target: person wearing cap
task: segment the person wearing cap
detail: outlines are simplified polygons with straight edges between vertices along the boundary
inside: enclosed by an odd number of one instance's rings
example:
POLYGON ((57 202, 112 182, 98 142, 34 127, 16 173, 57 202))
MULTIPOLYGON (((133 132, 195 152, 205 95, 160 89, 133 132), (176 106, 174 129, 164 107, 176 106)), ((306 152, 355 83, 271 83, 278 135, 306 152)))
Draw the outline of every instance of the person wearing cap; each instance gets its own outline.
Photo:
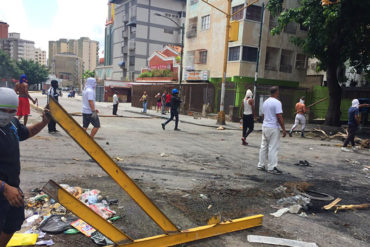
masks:
POLYGON ((246 92, 245 98, 243 100, 241 111, 243 114, 242 118, 243 120, 243 127, 242 136, 241 141, 242 139, 242 145, 249 145, 246 141, 246 139, 250 133, 254 130, 254 119, 256 115, 255 114, 255 109, 252 90, 248 89, 246 92))
POLYGON ((352 102, 352 106, 349 108, 348 113, 348 135, 341 150, 345 152, 351 151, 347 148, 347 145, 351 142, 353 152, 354 151, 358 150, 355 146, 355 135, 357 130, 360 123, 359 114, 359 108, 364 107, 370 107, 370 104, 360 104, 358 99, 354 99, 352 102))
POLYGON ((90 135, 93 139, 100 127, 100 121, 98 115, 99 111, 97 110, 95 106, 96 98, 96 94, 95 90, 96 86, 96 79, 91 77, 87 78, 85 87, 83 93, 83 101, 82 99, 83 106, 82 110, 83 120, 83 128, 85 131, 89 127, 90 123, 93 125, 93 129, 91 131, 90 135))
POLYGON ((293 132, 296 127, 300 124, 302 125, 301 132, 301 137, 304 138, 304 132, 306 125, 306 120, 305 115, 307 108, 306 110, 305 102, 305 98, 303 95, 300 99, 300 101, 296 104, 295 108, 296 112, 295 122, 289 132, 289 136, 292 137, 293 132))
POLYGON ((34 103, 32 104, 36 104, 36 100, 33 99, 29 94, 28 90, 29 86, 27 82, 27 78, 25 74, 21 74, 20 81, 16 83, 15 87, 15 91, 19 96, 19 101, 17 113, 18 119, 19 121, 23 116, 24 118, 24 125, 27 125, 28 119, 29 114, 30 116, 30 110, 29 99, 34 103))
POLYGON ((28 127, 21 124, 17 118, 15 118, 19 104, 19 101, 17 95, 14 90, 8 88, 0 87, 0 247, 5 247, 15 232, 21 229, 25 217, 24 214, 24 203, 23 194, 19 187, 20 183, 20 153, 19 142, 27 139, 39 133, 49 122, 49 117, 44 113, 42 117, 42 121, 28 127))
POLYGON ((164 131, 166 125, 175 118, 175 126, 174 130, 177 131, 181 130, 179 129, 178 128, 178 124, 179 118, 178 109, 181 103, 180 97, 178 96, 179 92, 176 88, 172 90, 171 105, 171 115, 169 119, 164 123, 161 124, 164 131))

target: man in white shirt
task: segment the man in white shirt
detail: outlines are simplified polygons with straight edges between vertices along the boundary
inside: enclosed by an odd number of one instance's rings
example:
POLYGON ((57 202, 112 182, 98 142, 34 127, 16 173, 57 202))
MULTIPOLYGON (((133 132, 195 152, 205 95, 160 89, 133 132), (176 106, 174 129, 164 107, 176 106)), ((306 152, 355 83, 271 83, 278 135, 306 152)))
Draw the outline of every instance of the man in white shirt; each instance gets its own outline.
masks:
POLYGON ((83 101, 82 99, 83 105, 82 111, 83 119, 83 127, 86 131, 90 123, 93 125, 93 128, 90 135, 93 139, 100 127, 100 122, 99 118, 97 114, 99 112, 95 107, 96 95, 95 90, 96 86, 96 82, 95 78, 88 78, 83 92, 83 101))
POLYGON ((119 102, 119 99, 116 93, 113 95, 113 115, 117 115, 118 106, 119 102))
POLYGON ((275 86, 270 88, 270 96, 263 104, 263 111, 264 119, 262 127, 262 139, 259 157, 258 169, 264 171, 277 175, 283 173, 277 168, 278 162, 278 152, 280 144, 280 132, 279 125, 283 131, 283 137, 287 136, 286 135, 286 130, 284 125, 284 121, 282 115, 282 103, 278 100, 279 92, 279 88, 275 86))

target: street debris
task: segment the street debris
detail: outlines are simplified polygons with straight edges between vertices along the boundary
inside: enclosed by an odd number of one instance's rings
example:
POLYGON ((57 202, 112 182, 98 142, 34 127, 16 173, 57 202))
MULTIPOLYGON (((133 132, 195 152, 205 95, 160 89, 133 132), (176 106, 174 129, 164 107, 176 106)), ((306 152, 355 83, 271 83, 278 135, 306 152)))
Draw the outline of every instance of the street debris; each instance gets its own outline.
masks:
POLYGON ((220 126, 216 129, 219 130, 224 130, 226 129, 222 126, 220 126))
POLYGON ((209 199, 208 198, 206 195, 202 194, 200 194, 200 198, 204 199, 205 200, 209 199))
POLYGON ((280 217, 286 213, 289 212, 289 208, 283 208, 281 209, 280 209, 274 213, 271 213, 269 214, 275 217, 280 217))
POLYGON ((118 162, 121 161, 125 160, 124 159, 117 156, 118 157, 113 158, 118 162))
POLYGON ((168 157, 168 154, 164 153, 161 153, 160 156, 163 157, 168 157))
MULTIPOLYGON (((8 246, 35 245, 40 245, 49 246, 54 245, 54 241, 51 239, 40 240, 45 237, 45 234, 60 234, 71 235, 81 233, 91 238, 96 244, 103 245, 109 245, 113 243, 99 232, 80 219, 69 212, 62 205, 51 198, 39 189, 34 189, 32 193, 37 193, 35 196, 31 197, 26 200, 25 214, 25 221, 22 227, 22 233, 16 233, 8 246)), ((110 208, 110 205, 118 205, 118 200, 113 198, 110 199, 102 196, 100 191, 95 189, 90 190, 79 187, 74 187, 67 184, 60 185, 67 191, 85 204, 98 214, 111 222, 118 221, 121 217, 117 215, 115 211, 110 208)))
POLYGON ((294 165, 299 166, 311 166, 309 162, 306 160, 300 160, 299 162, 294 164, 294 165))
POLYGON ((326 210, 330 210, 331 209, 339 203, 342 199, 340 198, 336 198, 334 201, 329 204, 324 206, 323 208, 326 210))
POLYGON ((306 242, 295 240, 281 238, 269 237, 257 235, 248 235, 247 238, 249 242, 254 243, 259 243, 275 245, 287 246, 294 247, 317 247, 319 246, 315 243, 310 242, 306 242))

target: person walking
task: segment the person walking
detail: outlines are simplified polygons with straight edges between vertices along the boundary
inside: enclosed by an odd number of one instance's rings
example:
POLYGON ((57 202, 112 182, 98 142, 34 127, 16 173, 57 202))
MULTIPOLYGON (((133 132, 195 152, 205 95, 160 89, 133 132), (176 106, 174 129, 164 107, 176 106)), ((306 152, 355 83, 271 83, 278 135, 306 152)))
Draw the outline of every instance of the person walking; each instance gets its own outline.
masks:
MULTIPOLYGON (((51 97, 56 101, 58 102, 58 99, 60 95, 57 89, 58 89, 58 81, 56 80, 52 80, 51 82, 51 86, 48 91, 47 96, 48 94, 47 102, 49 105, 50 97, 51 97)), ((54 119, 50 119, 48 126, 48 132, 50 133, 54 133, 58 132, 56 129, 56 121, 55 123, 54 119)))
POLYGON ((355 146, 355 135, 357 130, 360 123, 359 114, 359 108, 364 107, 370 107, 370 104, 360 104, 358 99, 354 99, 352 102, 352 106, 349 108, 348 113, 348 135, 341 150, 345 152, 349 152, 350 151, 347 147, 348 144, 351 143, 353 152, 354 151, 358 150, 355 146))
POLYGON ((19 96, 19 101, 17 113, 18 119, 19 121, 23 116, 24 120, 24 125, 26 126, 28 121, 28 117, 30 114, 30 110, 29 99, 34 103, 32 104, 36 104, 37 100, 37 99, 34 100, 29 94, 28 90, 29 86, 27 82, 27 78, 25 74, 21 74, 20 80, 15 86, 15 91, 19 96))
POLYGON ((167 91, 166 98, 165 107, 166 107, 165 111, 168 112, 170 111, 171 105, 171 97, 172 97, 170 93, 168 92, 167 91))
POLYGON ((250 133, 254 130, 254 119, 256 116, 255 112, 255 108, 252 91, 248 89, 246 92, 245 98, 243 100, 242 109, 241 109, 243 113, 242 120, 243 118, 243 127, 242 136, 241 141, 242 139, 242 145, 249 145, 246 141, 246 139, 250 133))
POLYGON ((83 97, 82 101, 83 105, 82 109, 83 121, 83 129, 86 131, 90 124, 90 122, 93 126, 93 130, 92 128, 90 135, 93 139, 100 127, 100 121, 98 115, 99 111, 97 110, 95 105, 96 101, 96 94, 95 90, 96 86, 96 82, 95 78, 87 78, 86 84, 83 93, 83 97))
POLYGON ((161 108, 162 114, 166 114, 166 99, 167 91, 165 90, 162 95, 161 98, 161 108))
POLYGON ((295 108, 296 112, 295 122, 289 132, 289 136, 292 137, 292 134, 295 128, 300 124, 302 125, 301 132, 301 137, 304 138, 304 132, 306 125, 306 119, 304 114, 306 113, 305 98, 303 95, 300 99, 300 101, 296 104, 295 108))
POLYGON ((117 115, 117 112, 119 103, 119 99, 116 93, 114 93, 113 98, 113 115, 117 115))
POLYGON ((156 107, 156 111, 158 112, 161 111, 161 94, 158 92, 155 97, 157 103, 156 107))
POLYGON ((19 104, 19 100, 17 95, 13 89, 1 87, 0 90, 0 247, 5 247, 8 243, 16 231, 20 230, 25 218, 25 204, 23 192, 20 188, 20 174, 21 170, 20 155, 20 147, 19 142, 32 137, 39 133, 49 122, 49 118, 45 110, 42 116, 42 121, 28 127, 21 124, 17 118, 15 118, 19 104))
POLYGON ((280 144, 280 132, 279 125, 283 131, 283 137, 287 136, 286 135, 286 131, 282 114, 282 103, 278 100, 279 94, 279 88, 276 86, 270 88, 270 96, 263 104, 263 116, 264 118, 262 128, 262 138, 260 150, 259 154, 259 158, 258 169, 262 171, 266 171, 272 174, 283 174, 277 167, 278 163, 278 152, 280 144))
POLYGON ((176 88, 172 90, 172 95, 170 104, 171 106, 171 115, 169 119, 164 123, 160 124, 162 125, 162 129, 165 130, 165 126, 171 121, 175 118, 175 126, 174 130, 179 132, 178 125, 179 118, 178 113, 178 109, 181 103, 180 97, 178 95, 179 91, 176 88))
POLYGON ((144 92, 141 98, 140 97, 140 102, 144 103, 143 104, 143 113, 147 113, 147 103, 148 97, 146 91, 144 91, 144 92))

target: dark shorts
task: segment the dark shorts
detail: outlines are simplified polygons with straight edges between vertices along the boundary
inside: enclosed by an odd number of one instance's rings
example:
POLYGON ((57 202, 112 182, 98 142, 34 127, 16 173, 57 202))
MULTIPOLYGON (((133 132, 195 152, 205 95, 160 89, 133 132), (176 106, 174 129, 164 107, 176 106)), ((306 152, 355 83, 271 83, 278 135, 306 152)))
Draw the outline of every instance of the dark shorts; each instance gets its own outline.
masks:
POLYGON ((96 128, 100 128, 100 121, 98 116, 95 117, 97 118, 92 117, 92 114, 83 114, 83 128, 88 128, 88 127, 90 123, 96 128))
POLYGON ((7 234, 11 234, 21 229, 21 227, 25 219, 24 210, 24 206, 19 208, 13 207, 12 207, 3 195, 0 195, 0 233, 3 232, 7 234))

